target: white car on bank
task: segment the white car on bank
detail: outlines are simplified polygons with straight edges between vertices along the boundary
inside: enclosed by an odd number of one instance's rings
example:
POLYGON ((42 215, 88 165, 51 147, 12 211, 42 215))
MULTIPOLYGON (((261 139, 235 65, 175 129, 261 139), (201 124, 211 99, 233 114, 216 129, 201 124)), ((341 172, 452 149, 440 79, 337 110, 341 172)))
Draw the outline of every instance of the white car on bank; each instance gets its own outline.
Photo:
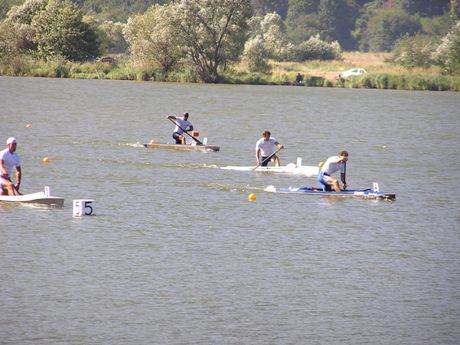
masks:
POLYGON ((359 76, 367 72, 366 71, 364 68, 354 68, 343 72, 341 75, 342 78, 346 78, 354 76, 359 76))

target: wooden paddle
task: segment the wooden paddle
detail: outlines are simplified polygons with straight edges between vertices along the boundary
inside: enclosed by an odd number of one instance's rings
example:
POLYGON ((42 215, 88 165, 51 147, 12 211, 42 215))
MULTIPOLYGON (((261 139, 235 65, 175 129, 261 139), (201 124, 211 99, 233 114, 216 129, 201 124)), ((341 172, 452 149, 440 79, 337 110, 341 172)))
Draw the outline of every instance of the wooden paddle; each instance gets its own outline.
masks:
POLYGON ((169 118, 168 119, 176 125, 181 129, 182 129, 183 133, 187 134, 189 136, 194 140, 195 140, 195 143, 196 141, 198 145, 204 145, 201 141, 191 135, 184 129, 175 121, 169 118))
POLYGON ((260 166, 264 163, 269 160, 278 152, 284 147, 282 146, 280 147, 272 154, 265 159, 252 169, 253 170, 257 169, 260 166))

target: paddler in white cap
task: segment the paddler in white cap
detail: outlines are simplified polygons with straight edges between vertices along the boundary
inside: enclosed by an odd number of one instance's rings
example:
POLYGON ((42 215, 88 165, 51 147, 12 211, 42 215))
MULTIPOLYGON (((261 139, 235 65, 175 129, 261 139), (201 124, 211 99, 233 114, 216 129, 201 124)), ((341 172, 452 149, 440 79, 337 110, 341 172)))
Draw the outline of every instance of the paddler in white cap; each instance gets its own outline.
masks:
POLYGON ((9 137, 6 142, 7 148, 1 151, 0 152, 0 195, 6 194, 12 196, 16 195, 20 195, 19 190, 21 182, 21 173, 20 158, 16 152, 17 142, 14 137, 9 137), (15 178, 16 184, 13 183, 11 176, 15 167, 15 178))

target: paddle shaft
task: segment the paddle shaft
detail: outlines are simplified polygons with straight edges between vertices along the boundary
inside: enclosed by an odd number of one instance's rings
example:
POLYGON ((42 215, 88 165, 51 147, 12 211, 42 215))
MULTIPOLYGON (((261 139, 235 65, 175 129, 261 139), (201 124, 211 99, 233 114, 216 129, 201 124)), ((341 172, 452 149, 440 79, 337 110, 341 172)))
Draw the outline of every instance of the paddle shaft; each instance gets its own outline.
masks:
MULTIPOLYGON (((343 180, 347 181, 346 180, 346 170, 347 164, 345 161, 344 166, 343 180)), ((344 185, 342 190, 346 190, 346 187, 344 186, 347 186, 346 181, 345 184, 342 180, 342 182, 344 185)))
POLYGON ((191 135, 183 128, 174 120, 173 120, 170 118, 168 118, 168 119, 180 128, 183 132, 184 133, 191 137, 194 140, 199 144, 202 145, 204 145, 201 141, 191 135))
POLYGON ((275 155, 276 155, 276 153, 280 151, 283 147, 279 147, 276 151, 269 156, 261 162, 255 167, 251 170, 255 170, 256 169, 264 163, 269 160, 275 155))

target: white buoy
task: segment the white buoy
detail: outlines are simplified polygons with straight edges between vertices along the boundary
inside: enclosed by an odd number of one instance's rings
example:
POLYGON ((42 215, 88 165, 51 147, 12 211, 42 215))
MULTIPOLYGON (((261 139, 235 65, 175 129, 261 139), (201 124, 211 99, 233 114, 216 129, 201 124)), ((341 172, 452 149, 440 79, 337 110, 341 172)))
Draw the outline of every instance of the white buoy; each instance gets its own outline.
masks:
POLYGON ((301 167, 302 163, 302 159, 301 157, 297 157, 296 167, 298 168, 301 167))
POLYGON ((94 200, 88 199, 77 199, 73 200, 73 216, 75 217, 90 216, 95 214, 94 200))

